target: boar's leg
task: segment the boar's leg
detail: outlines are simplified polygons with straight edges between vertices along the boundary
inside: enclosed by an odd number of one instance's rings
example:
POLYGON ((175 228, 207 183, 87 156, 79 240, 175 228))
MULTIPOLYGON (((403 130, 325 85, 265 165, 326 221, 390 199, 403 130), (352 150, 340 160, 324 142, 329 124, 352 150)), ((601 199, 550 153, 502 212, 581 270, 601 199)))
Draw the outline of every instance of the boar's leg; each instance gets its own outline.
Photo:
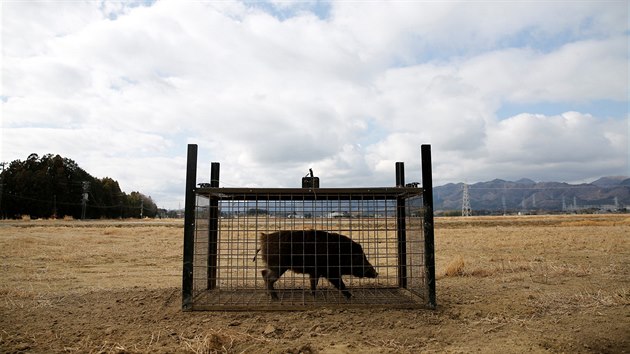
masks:
POLYGON ((310 287, 312 296, 315 296, 316 294, 316 288, 318 283, 319 277, 317 274, 309 274, 310 276, 310 287))
POLYGON ((330 281, 337 289, 339 289, 346 298, 349 299, 353 296, 352 295, 347 289, 341 277, 337 277, 333 277, 327 279, 330 281))
POLYGON ((279 300, 277 293, 274 288, 274 284, 286 270, 282 271, 282 270, 263 269, 261 273, 265 281, 268 292, 272 299, 273 300, 279 300))

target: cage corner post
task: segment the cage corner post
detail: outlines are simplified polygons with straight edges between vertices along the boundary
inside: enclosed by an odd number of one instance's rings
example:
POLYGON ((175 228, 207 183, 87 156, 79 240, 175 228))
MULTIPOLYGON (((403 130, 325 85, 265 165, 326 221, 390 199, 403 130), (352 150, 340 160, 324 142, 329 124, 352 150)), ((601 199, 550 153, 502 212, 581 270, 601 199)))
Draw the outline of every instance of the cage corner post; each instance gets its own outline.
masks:
MULTIPOLYGON (((215 289, 217 284, 217 260, 218 262, 217 253, 218 236, 219 230, 219 202, 217 198, 211 196, 209 203, 209 216, 208 239, 208 254, 207 265, 208 271, 207 278, 207 289, 210 290, 215 289)), ((219 183, 220 163, 216 162, 211 162, 211 177, 210 188, 219 188, 219 183)))
MULTIPOLYGON (((398 254, 398 279, 399 287, 406 289, 407 287, 407 256, 406 213, 406 206, 405 199, 399 196, 396 200, 397 205, 396 210, 396 214, 398 254)), ((405 187, 404 162, 396 162, 396 187, 405 187)))
POLYGON ((421 149, 422 181, 423 195, 424 218, 423 223, 425 262, 425 273, 427 285, 427 306, 433 309, 437 308, 436 295, 435 263, 434 246, 434 224, 432 168, 431 163, 431 145, 427 144, 422 144, 421 149))
POLYGON ((187 159, 185 201, 184 224, 183 266, 182 287, 182 309, 186 311, 192 310, 193 284, 193 268, 194 246, 195 220, 195 210, 196 196, 195 191, 196 181, 197 159, 198 146, 195 144, 188 144, 187 159))

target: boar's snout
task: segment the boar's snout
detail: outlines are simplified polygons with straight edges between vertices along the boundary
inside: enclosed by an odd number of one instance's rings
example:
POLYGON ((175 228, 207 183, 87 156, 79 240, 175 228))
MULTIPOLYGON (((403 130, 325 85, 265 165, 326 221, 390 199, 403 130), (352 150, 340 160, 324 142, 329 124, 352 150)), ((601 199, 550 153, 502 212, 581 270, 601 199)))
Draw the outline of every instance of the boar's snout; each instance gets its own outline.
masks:
POLYGON ((353 274, 356 276, 364 278, 375 278, 379 275, 378 274, 374 268, 374 266, 367 259, 364 254, 362 261, 360 263, 361 265, 357 267, 359 271, 357 272, 361 274, 353 274))
POLYGON ((364 276, 368 278, 375 278, 379 275, 378 274, 374 268, 373 266, 369 266, 365 271, 364 276))

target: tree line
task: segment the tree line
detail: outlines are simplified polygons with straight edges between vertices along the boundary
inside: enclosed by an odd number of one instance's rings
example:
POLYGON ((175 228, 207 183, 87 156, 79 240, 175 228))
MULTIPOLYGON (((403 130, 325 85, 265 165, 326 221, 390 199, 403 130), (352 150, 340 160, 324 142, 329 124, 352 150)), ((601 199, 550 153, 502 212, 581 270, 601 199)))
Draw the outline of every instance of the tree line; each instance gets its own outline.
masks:
POLYGON ((84 170, 74 161, 59 155, 47 154, 41 157, 31 153, 25 161, 17 160, 13 161, 0 173, 0 218, 20 218, 27 215, 33 218, 61 218, 70 216, 76 219, 83 218, 126 218, 155 217, 158 213, 158 208, 151 198, 136 191, 129 194, 122 192, 117 181, 108 177, 100 179, 92 176, 84 170))

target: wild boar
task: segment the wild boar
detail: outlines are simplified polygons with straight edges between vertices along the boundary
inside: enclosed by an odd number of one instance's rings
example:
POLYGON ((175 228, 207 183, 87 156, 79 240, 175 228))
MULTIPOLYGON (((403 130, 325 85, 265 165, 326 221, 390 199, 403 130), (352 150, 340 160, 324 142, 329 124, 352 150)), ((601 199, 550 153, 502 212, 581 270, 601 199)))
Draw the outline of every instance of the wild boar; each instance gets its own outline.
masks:
POLYGON ((278 296, 274 288, 274 284, 287 270, 310 275, 310 292, 314 295, 320 277, 327 278, 348 300, 352 295, 346 288, 342 278, 343 274, 359 277, 376 278, 378 274, 367 258, 360 244, 356 243, 346 236, 330 232, 311 230, 285 230, 271 233, 260 233, 260 250, 267 267, 261 273, 265 281, 267 289, 272 299, 277 300, 278 296))

